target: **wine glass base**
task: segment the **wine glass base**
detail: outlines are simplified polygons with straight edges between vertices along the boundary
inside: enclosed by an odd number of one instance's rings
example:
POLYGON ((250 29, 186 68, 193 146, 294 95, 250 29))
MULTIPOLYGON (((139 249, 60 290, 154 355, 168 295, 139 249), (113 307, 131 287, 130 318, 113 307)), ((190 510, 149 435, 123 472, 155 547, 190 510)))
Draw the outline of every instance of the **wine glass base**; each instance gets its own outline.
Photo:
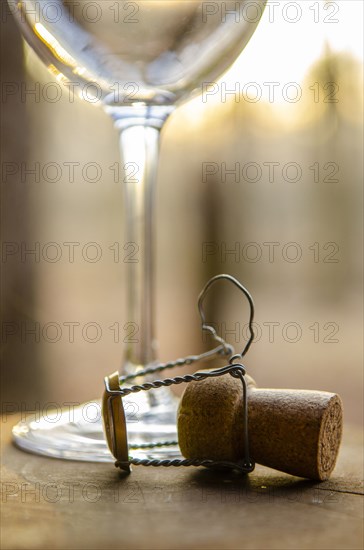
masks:
MULTIPOLYGON (((67 410, 62 412, 58 411, 50 412, 43 416, 23 420, 14 426, 12 431, 14 443, 23 450, 40 455, 62 459, 95 462, 115 462, 114 458, 108 449, 103 430, 100 401, 91 401, 77 407, 71 407, 67 410)), ((154 449, 147 445, 154 443, 177 441, 177 431, 176 424, 178 400, 167 388, 160 388, 154 399, 153 389, 148 392, 148 397, 144 391, 124 398, 124 406, 126 417, 129 448, 129 454, 134 457, 141 458, 161 458, 167 456, 173 458, 180 456, 178 445, 171 445, 154 449), (143 448, 136 448, 139 444, 143 448)))

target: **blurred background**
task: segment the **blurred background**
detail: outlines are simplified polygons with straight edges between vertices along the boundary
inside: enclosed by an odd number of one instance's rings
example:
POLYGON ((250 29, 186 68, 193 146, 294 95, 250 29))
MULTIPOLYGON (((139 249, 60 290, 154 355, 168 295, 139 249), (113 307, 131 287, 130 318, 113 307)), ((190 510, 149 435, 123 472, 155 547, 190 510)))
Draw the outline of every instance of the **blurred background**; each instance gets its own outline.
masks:
MULTIPOLYGON (((156 210, 157 222, 156 322, 160 360, 169 360, 206 349, 212 344, 201 336, 196 304, 198 293, 210 276, 224 272, 234 275, 251 291, 255 300, 257 338, 245 362, 259 386, 317 389, 339 392, 343 398, 346 422, 361 423, 363 386, 362 264, 363 68, 363 3, 353 0, 330 2, 291 2, 302 9, 299 19, 284 7, 288 2, 271 3, 248 46, 228 73, 206 93, 176 110, 163 130, 156 210)), ((125 284, 122 185, 113 179, 119 158, 117 134, 103 110, 65 94, 54 103, 42 93, 54 78, 23 42, 14 21, 5 13, 2 1, 1 57, 2 110, 2 398, 6 408, 34 409, 47 403, 81 402, 101 395, 103 377, 120 367, 125 329, 124 288, 125 284)), ((243 296, 234 288, 222 283, 208 295, 208 318, 238 350, 243 348, 247 335, 248 310, 243 296)))

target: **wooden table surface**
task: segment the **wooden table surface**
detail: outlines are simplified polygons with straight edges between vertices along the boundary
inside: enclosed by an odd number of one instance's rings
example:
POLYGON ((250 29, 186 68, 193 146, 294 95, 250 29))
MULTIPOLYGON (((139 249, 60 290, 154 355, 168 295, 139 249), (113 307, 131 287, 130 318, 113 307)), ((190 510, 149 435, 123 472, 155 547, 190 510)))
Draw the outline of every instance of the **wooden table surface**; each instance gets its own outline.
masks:
POLYGON ((1 548, 6 549, 175 549, 312 549, 363 549, 363 536, 362 431, 358 428, 346 427, 337 467, 329 481, 318 483, 300 479, 258 466, 254 472, 245 478, 235 474, 219 474, 200 468, 155 468, 136 467, 128 477, 118 473, 112 464, 83 463, 44 458, 22 452, 11 444, 10 430, 17 418, 11 417, 2 423, 2 464, 1 469, 2 503, 1 548))

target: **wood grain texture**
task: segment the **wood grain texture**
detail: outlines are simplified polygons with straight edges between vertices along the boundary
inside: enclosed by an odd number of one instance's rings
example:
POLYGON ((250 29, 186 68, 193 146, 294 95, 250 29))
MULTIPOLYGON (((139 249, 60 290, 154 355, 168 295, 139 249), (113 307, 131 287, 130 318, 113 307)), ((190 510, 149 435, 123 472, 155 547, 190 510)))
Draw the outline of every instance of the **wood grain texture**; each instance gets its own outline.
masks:
POLYGON ((1 548, 6 549, 168 549, 211 550, 230 549, 283 550, 308 549, 317 550, 360 549, 363 545, 362 517, 363 513, 362 456, 362 435, 358 428, 344 428, 344 440, 335 471, 329 481, 321 483, 303 480, 259 466, 252 474, 245 478, 235 474, 218 474, 199 468, 184 468, 172 469, 135 467, 129 476, 121 474, 110 464, 94 464, 63 461, 31 455, 17 449, 10 444, 10 430, 18 418, 10 416, 2 425, 2 503, 1 548))

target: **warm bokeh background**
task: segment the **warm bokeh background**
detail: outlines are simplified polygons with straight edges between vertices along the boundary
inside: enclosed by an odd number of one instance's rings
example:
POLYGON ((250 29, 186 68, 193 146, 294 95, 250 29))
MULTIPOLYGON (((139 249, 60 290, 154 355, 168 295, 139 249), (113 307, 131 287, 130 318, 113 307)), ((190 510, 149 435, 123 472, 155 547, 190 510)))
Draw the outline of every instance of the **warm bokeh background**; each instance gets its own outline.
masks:
MULTIPOLYGON (((336 15, 321 1, 318 23, 306 2, 301 2, 304 16, 296 23, 289 23, 277 12, 272 24, 267 11, 251 42, 223 81, 229 90, 253 81, 263 94, 259 101, 253 102, 254 88, 248 89, 248 98, 231 94, 224 101, 220 91, 203 102, 199 97, 181 108, 168 120, 163 137, 157 197, 158 256, 157 261, 157 328, 161 361, 204 350, 208 344, 201 339, 195 299, 207 278, 226 271, 241 279, 255 297, 259 338, 245 362, 260 386, 326 389, 342 394, 347 421, 359 423, 362 417, 362 163, 363 139, 362 96, 362 2, 349 0, 328 3, 340 7, 336 15), (284 89, 294 96, 294 88, 284 88, 290 81, 299 84, 303 96, 295 103, 285 100, 284 89), (230 170, 236 166, 244 175, 223 175, 221 162, 230 170), (302 174, 296 182, 294 168, 284 167, 293 162, 302 174), (216 174, 203 178, 205 162, 216 174), (275 82, 274 98, 268 96, 268 82, 275 82), (270 177, 268 163, 276 163, 274 178, 270 177), (297 250, 303 253, 298 262, 291 261, 297 250), (266 243, 274 243, 274 259, 266 243), (233 248, 237 254, 223 254, 233 248)), ((123 199, 121 185, 114 183, 111 167, 118 159, 117 133, 102 110, 77 100, 70 102, 66 93, 56 104, 15 93, 2 99, 2 168, 11 161, 19 168, 14 175, 2 174, 2 239, 12 247, 24 242, 30 249, 53 241, 61 245, 62 259, 54 263, 29 256, 22 262, 19 253, 2 259, 2 330, 16 330, 16 334, 2 334, 2 400, 32 408, 38 403, 81 401, 100 395, 103 377, 120 366, 123 344, 114 342, 111 325, 126 322, 123 305, 124 263, 114 263, 110 246, 117 241, 123 245, 123 199), (41 176, 37 183, 31 174, 21 181, 20 163, 30 167, 36 163, 56 162, 63 168, 61 180, 51 183, 41 176), (104 175, 96 184, 83 181, 77 170, 74 183, 69 181, 66 162, 98 162, 104 175), (21 328, 43 327, 52 322, 63 326, 60 341, 51 344, 41 333, 39 343, 31 333, 21 339, 21 328), (85 262, 79 250, 84 244, 97 241, 104 256, 96 263, 85 262), (82 326, 93 321, 102 328, 102 338, 96 343, 86 342, 81 333, 82 326), (73 263, 68 262, 66 242, 79 242, 73 263), (67 323, 76 322, 74 342, 69 342, 67 323)), ((43 86, 53 78, 22 41, 13 20, 2 23, 1 82, 43 86)), ((221 331, 236 330, 228 339, 242 349, 247 312, 242 296, 234 289, 223 285, 210 296, 210 315, 221 331)))

